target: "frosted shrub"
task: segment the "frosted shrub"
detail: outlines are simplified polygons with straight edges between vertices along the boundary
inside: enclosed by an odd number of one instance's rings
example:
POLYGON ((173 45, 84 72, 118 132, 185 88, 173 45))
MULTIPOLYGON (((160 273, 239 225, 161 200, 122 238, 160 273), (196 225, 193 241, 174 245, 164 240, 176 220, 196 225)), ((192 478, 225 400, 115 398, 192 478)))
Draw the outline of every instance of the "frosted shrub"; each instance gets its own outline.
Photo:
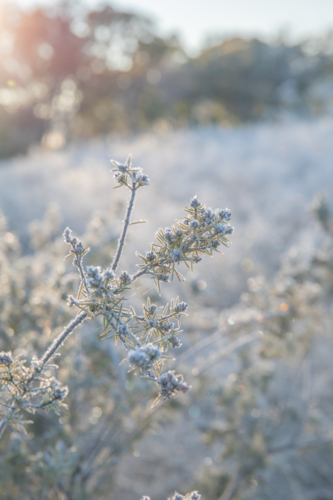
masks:
MULTIPOLYGON (((139 314, 128 302, 127 295, 134 283, 145 275, 152 279, 159 293, 161 293, 161 283, 171 281, 176 276, 179 281, 185 280, 178 268, 182 263, 191 269, 201 260, 204 254, 211 255, 222 245, 229 246, 228 236, 234 231, 229 223, 230 215, 229 209, 212 211, 194 198, 186 209, 184 218, 171 227, 156 233, 156 241, 145 255, 137 254, 140 261, 138 271, 133 275, 118 269, 129 226, 137 222, 130 222, 137 190, 148 185, 149 179, 139 168, 133 168, 129 157, 125 164, 114 163, 114 176, 117 187, 125 187, 130 191, 130 197, 123 226, 113 261, 109 266, 89 265, 85 266, 84 261, 90 249, 67 228, 63 232, 64 241, 69 247, 68 256, 77 269, 80 281, 77 293, 68 295, 68 307, 78 309, 77 316, 68 323, 40 357, 33 357, 29 364, 20 356, 13 356, 10 351, 0 353, 0 430, 2 436, 5 429, 10 427, 19 432, 24 431, 27 423, 31 422, 25 415, 35 413, 39 410, 51 410, 58 414, 66 407, 65 400, 69 390, 54 377, 59 348, 68 340, 75 329, 85 321, 101 320, 102 327, 98 339, 111 338, 122 343, 128 354, 124 361, 128 364, 129 370, 153 383, 157 391, 156 404, 162 399, 167 400, 179 393, 186 393, 190 388, 181 374, 162 369, 168 358, 166 351, 180 347, 181 317, 187 313, 188 305, 177 298, 164 306, 158 306, 148 298, 139 314)), ((73 471, 81 459, 72 453, 73 471)))
POLYGON ((328 498, 332 495, 326 479, 333 474, 332 423, 332 404, 330 382, 333 374, 331 361, 332 339, 333 226, 327 205, 322 197, 317 196, 313 208, 324 230, 321 234, 316 234, 316 242, 311 250, 306 251, 304 243, 292 248, 282 263, 279 271, 271 283, 261 275, 249 279, 249 291, 242 294, 242 303, 223 313, 220 318, 224 339, 230 338, 229 346, 216 351, 210 361, 211 366, 224 359, 228 368, 222 380, 216 376, 205 381, 198 377, 208 387, 209 397, 206 406, 210 418, 201 425, 206 442, 212 445, 219 458, 215 467, 203 471, 201 487, 209 499, 229 500, 242 498, 250 500, 294 498, 294 491, 301 498, 328 498), (321 475, 324 467, 327 475, 321 475))

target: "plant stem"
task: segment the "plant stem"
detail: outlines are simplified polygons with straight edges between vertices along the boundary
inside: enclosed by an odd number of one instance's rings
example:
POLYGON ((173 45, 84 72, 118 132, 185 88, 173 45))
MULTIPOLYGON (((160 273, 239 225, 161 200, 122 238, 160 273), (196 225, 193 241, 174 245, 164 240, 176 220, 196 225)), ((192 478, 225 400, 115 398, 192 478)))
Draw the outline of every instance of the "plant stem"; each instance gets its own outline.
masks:
POLYGON ((129 201, 122 231, 122 233, 119 240, 117 250, 111 268, 114 272, 117 269, 119 262, 123 249, 125 242, 127 232, 130 221, 131 215, 133 209, 136 192, 136 188, 134 186, 134 182, 132 188, 130 188, 132 192, 131 197, 129 201))
POLYGON ((53 341, 48 349, 40 360, 44 366, 45 365, 67 338, 73 331, 77 326, 85 320, 88 315, 86 312, 81 312, 71 321, 69 323, 59 335, 53 341))

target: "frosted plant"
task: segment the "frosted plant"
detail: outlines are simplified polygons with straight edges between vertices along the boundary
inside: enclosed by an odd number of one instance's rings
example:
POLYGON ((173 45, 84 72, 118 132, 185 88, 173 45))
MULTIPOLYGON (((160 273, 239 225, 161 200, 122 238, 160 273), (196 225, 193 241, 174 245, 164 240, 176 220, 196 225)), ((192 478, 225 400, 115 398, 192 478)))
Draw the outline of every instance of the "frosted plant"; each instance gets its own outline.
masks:
POLYGON ((293 498, 295 490, 300 499, 320 498, 327 487, 327 478, 333 478, 332 419, 332 401, 330 397, 332 374, 331 353, 332 349, 333 245, 332 218, 324 198, 318 194, 312 207, 325 231, 316 235, 315 245, 304 252, 304 242, 292 248, 283 261, 279 271, 271 283, 262 276, 249 279, 249 292, 242 294, 243 304, 221 314, 224 342, 230 334, 230 342, 221 349, 215 349, 206 366, 202 366, 198 375, 227 357, 230 372, 224 371, 224 380, 220 380, 216 374, 205 382, 201 375, 200 380, 209 389, 209 400, 205 402, 208 419, 201 427, 205 435, 205 441, 219 450, 219 466, 203 472, 201 486, 209 497, 220 500, 272 498, 278 500, 293 498), (322 476, 324 466, 327 475, 322 476))
POLYGON ((160 308, 148 299, 142 308, 142 313, 138 314, 132 306, 127 306, 126 293, 134 282, 145 275, 151 278, 161 294, 161 283, 171 281, 175 276, 181 281, 185 280, 177 268, 181 262, 193 270, 193 265, 201 261, 203 254, 212 255, 221 245, 230 246, 228 236, 234 232, 229 223, 231 213, 228 209, 207 209, 195 196, 185 210, 186 216, 170 228, 159 229, 155 236, 157 241, 145 255, 137 254, 141 261, 138 272, 131 276, 125 271, 117 273, 129 225, 146 221, 130 222, 137 190, 148 185, 150 181, 140 168, 133 168, 130 156, 124 165, 114 161, 113 169, 116 188, 125 187, 131 192, 123 226, 114 259, 106 270, 97 265, 84 267, 83 260, 89 250, 67 227, 63 233, 64 241, 70 248, 66 258, 72 258, 74 266, 78 269, 80 280, 77 296, 68 296, 68 306, 77 308, 79 312, 55 339, 40 359, 34 358, 28 367, 20 357, 13 358, 10 352, 0 354, 0 436, 7 424, 22 430, 26 422, 22 418, 20 409, 33 414, 37 409, 50 409, 58 412, 65 405, 64 400, 69 390, 53 377, 46 377, 44 373, 56 368, 54 361, 59 349, 77 327, 86 320, 101 317, 103 325, 99 338, 114 338, 116 343, 120 341, 128 352, 127 359, 129 370, 153 382, 158 392, 154 405, 162 399, 170 399, 180 392, 186 393, 190 388, 181 375, 170 371, 162 372, 169 348, 175 349, 180 346, 181 318, 187 311, 187 304, 176 299, 160 308))

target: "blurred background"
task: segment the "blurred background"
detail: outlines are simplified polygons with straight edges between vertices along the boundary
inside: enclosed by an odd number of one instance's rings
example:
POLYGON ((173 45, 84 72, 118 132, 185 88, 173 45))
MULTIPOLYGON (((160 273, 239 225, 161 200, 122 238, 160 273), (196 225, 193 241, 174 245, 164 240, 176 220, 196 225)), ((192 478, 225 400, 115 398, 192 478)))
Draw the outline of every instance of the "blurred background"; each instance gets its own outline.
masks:
POLYGON ((92 250, 87 264, 107 266, 112 258, 127 201, 122 190, 112 191, 110 157, 122 162, 132 152, 134 165, 141 166, 152 182, 136 203, 136 217, 149 220, 149 224, 131 227, 121 270, 135 271, 135 250, 145 253, 158 227, 170 226, 195 194, 209 207, 231 208, 235 231, 230 249, 200 263, 184 284, 167 284, 161 300, 147 280, 131 299, 139 310, 148 293, 159 305, 178 295, 189 303, 189 318, 184 322, 183 345, 172 368, 183 372, 194 391, 151 413, 149 404, 155 399, 148 386, 126 374, 121 349, 97 341, 98 323, 86 325, 64 349, 58 378, 70 388, 68 414, 55 418, 39 414, 26 438, 13 431, 1 444, 0 495, 3 499, 90 500, 134 500, 146 493, 156 500, 163 500, 174 491, 200 489, 206 500, 331 500, 333 496, 332 351, 333 203, 333 9, 332 0, 283 0, 274 4, 259 0, 208 0, 204 2, 145 0, 96 1, 17 0, 0 3, 0 186, 1 232, 0 349, 21 353, 28 359, 41 352, 71 315, 65 297, 75 289, 76 276, 62 261, 66 251, 59 235, 68 224, 92 250))

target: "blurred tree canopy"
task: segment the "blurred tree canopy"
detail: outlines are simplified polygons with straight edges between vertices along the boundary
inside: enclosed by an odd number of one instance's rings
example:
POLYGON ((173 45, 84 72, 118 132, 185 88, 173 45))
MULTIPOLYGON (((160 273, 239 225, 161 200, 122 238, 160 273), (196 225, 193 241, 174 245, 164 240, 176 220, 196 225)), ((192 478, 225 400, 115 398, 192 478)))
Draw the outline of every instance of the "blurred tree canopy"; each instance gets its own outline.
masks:
POLYGON ((25 152, 31 144, 42 142, 46 146, 56 149, 63 146, 68 140, 87 138, 111 132, 125 133, 153 128, 163 130, 171 127, 216 124, 232 124, 273 117, 284 111, 306 116, 321 113, 333 106, 332 35, 291 46, 280 40, 268 43, 255 39, 248 40, 239 38, 211 40, 196 57, 189 58, 176 36, 160 37, 150 20, 137 14, 118 10, 107 4, 95 11, 85 8, 78 2, 64 2, 50 8, 37 8, 33 10, 22 10, 11 3, 2 4, 0 15, 0 157, 25 152))

